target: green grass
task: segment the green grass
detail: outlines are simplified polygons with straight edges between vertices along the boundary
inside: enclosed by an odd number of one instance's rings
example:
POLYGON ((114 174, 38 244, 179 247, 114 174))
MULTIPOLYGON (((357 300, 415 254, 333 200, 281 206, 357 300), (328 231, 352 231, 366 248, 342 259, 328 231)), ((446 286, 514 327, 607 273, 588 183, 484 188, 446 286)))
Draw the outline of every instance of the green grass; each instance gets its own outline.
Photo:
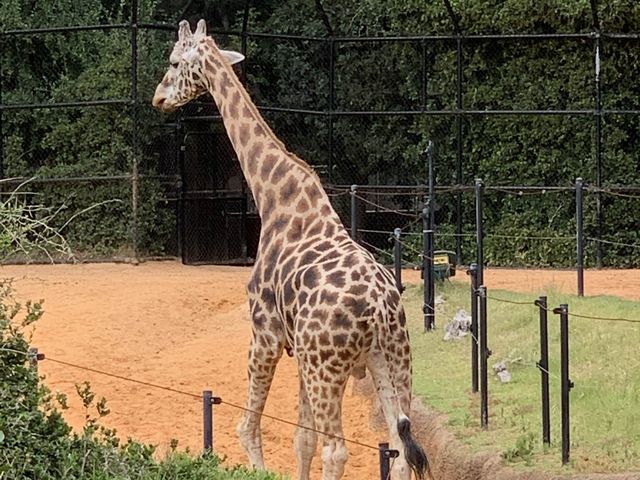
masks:
MULTIPOLYGON (((502 453, 506 460, 517 468, 533 468, 559 472, 608 472, 640 470, 640 357, 637 352, 640 341, 640 324, 599 321, 570 317, 570 379, 576 384, 571 393, 571 464, 561 468, 561 452, 559 317, 549 312, 549 341, 551 428, 551 446, 545 450, 542 445, 540 374, 535 365, 540 358, 538 308, 531 305, 515 305, 488 299, 488 347, 493 353, 489 360, 489 430, 481 431, 479 420, 479 394, 471 394, 470 353, 470 337, 454 342, 443 342, 444 326, 460 307, 470 312, 470 294, 468 285, 448 282, 439 286, 438 294, 444 294, 445 304, 437 319, 438 329, 433 333, 422 333, 422 287, 410 286, 404 296, 411 329, 414 360, 414 391, 424 399, 426 404, 448 415, 450 430, 474 451, 489 451, 502 453), (501 360, 513 361, 507 366, 513 377, 512 383, 502 384, 490 367, 501 360)), ((627 301, 612 297, 579 298, 571 295, 547 292, 550 308, 568 302, 569 312, 602 317, 622 317, 640 319, 640 302, 627 301)), ((516 301, 532 301, 538 296, 497 290, 488 292, 489 296, 516 301)))

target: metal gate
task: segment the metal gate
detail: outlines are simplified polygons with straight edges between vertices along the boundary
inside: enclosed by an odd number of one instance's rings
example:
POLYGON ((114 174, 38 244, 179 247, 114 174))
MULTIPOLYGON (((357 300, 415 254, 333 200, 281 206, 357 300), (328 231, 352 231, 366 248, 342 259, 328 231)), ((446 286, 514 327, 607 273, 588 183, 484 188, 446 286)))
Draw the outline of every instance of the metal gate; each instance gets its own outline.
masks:
POLYGON ((199 119, 192 122, 185 121, 183 124, 185 131, 181 148, 180 174, 182 179, 181 194, 181 253, 183 264, 229 264, 244 265, 252 263, 255 255, 254 241, 248 241, 248 232, 252 231, 252 237, 256 237, 256 225, 259 232, 259 221, 257 215, 248 213, 249 200, 243 175, 233 149, 220 119, 199 119))

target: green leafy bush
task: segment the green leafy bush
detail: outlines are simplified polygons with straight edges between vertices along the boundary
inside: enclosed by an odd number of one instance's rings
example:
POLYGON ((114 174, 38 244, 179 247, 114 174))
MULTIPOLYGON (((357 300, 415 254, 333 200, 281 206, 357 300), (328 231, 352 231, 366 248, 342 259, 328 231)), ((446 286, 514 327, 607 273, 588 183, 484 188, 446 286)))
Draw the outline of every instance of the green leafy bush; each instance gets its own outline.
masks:
POLYGON ((155 447, 133 441, 121 442, 114 431, 101 426, 100 419, 110 413, 105 398, 97 399, 88 382, 76 386, 77 393, 82 400, 86 413, 86 422, 82 432, 73 432, 61 415, 59 408, 66 409, 66 397, 59 395, 55 396, 41 383, 36 370, 29 364, 29 331, 43 314, 42 302, 20 304, 13 297, 10 283, 3 280, 0 284, 0 480, 22 480, 27 479, 50 480, 150 480, 189 479, 198 480, 204 478, 219 480, 276 480, 281 477, 267 472, 252 472, 243 467, 223 468, 218 457, 214 455, 195 457, 175 450, 167 457, 159 461, 154 458, 155 447))

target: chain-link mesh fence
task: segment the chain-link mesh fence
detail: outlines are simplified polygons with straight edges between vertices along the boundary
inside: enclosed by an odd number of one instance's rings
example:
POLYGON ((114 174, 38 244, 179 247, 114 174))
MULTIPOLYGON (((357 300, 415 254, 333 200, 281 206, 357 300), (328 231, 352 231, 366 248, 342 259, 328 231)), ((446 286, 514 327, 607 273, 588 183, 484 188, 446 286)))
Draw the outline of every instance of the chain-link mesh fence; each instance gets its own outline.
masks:
MULTIPOLYGON (((212 100, 207 95, 168 116, 149 107, 152 94, 165 69, 178 18, 206 17, 219 45, 243 51, 248 60, 237 70, 269 125, 290 150, 310 163, 320 173, 340 217, 350 226, 350 185, 357 184, 362 199, 362 241, 384 251, 388 235, 397 227, 418 232, 427 172, 422 152, 429 139, 436 147, 435 184, 441 186, 436 203, 437 248, 456 251, 459 262, 473 255, 474 198, 462 188, 479 176, 489 185, 569 187, 581 176, 589 187, 585 201, 588 264, 636 266, 640 263, 637 245, 639 164, 637 148, 640 88, 631 82, 640 67, 640 37, 630 25, 620 33, 606 33, 582 24, 575 32, 539 31, 532 33, 462 33, 457 15, 444 5, 435 18, 437 34, 382 36, 365 29, 360 37, 339 36, 326 21, 309 20, 309 26, 276 33, 255 32, 252 26, 260 23, 257 12, 239 4, 233 15, 207 3, 199 13, 190 5, 136 1, 130 6, 92 12, 57 11, 55 6, 3 17, 0 87, 1 189, 5 198, 28 178, 20 201, 56 212, 52 227, 61 228, 77 258, 106 259, 176 255, 188 262, 250 262, 255 253, 260 221, 212 100), (381 188, 368 193, 366 186, 381 188)), ((487 230, 497 236, 487 242, 487 259, 496 263, 571 265, 571 241, 561 242, 556 254, 551 240, 543 246, 521 243, 522 237, 571 231, 575 215, 569 193, 537 197, 494 192, 487 196, 487 230), (551 212, 553 223, 542 212, 551 212)))

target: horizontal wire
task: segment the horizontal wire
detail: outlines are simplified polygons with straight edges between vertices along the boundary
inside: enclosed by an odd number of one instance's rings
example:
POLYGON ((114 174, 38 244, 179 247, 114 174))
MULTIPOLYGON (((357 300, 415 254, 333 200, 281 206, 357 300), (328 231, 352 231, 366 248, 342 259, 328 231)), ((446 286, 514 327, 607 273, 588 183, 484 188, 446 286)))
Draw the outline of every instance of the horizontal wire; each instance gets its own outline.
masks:
MULTIPOLYGON (((106 376, 137 384, 187 396, 201 401, 203 395, 200 395, 169 387, 135 379, 85 366, 53 358, 47 356, 45 359, 52 362, 106 376)), ((311 431, 330 437, 339 439, 344 441, 350 443, 374 450, 379 450, 379 448, 374 446, 333 434, 328 433, 271 415, 253 410, 247 408, 221 399, 220 403, 235 408, 279 422, 311 431)), ((30 357, 31 353, 13 349, 5 348, 0 348, 0 351, 5 351, 22 354, 30 357)))
POLYGON ((599 239, 591 237, 587 237, 584 239, 591 241, 619 246, 624 246, 634 248, 640 248, 640 244, 629 244, 621 242, 612 241, 603 239, 599 239))
POLYGON ((228 406, 264 417, 286 424, 324 435, 330 437, 339 439, 344 441, 350 443, 374 450, 379 450, 379 448, 371 445, 366 444, 337 435, 324 432, 315 428, 302 425, 292 421, 286 420, 267 414, 263 413, 229 402, 222 400, 221 404, 228 406))
POLYGON ((89 367, 83 366, 69 362, 52 358, 47 356, 46 360, 63 365, 83 370, 118 379, 134 383, 175 393, 199 399, 202 399, 202 395, 195 394, 169 387, 135 379, 89 367))
POLYGON ((353 194, 355 198, 357 198, 365 203, 376 207, 385 212, 394 213, 398 215, 412 217, 416 217, 416 213, 406 213, 401 211, 388 208, 378 204, 363 197, 357 194, 353 194))
POLYGON ((580 314, 573 313, 568 311, 568 315, 574 317, 585 319, 588 319, 602 321, 622 322, 633 323, 640 323, 640 319, 634 319, 619 317, 602 317, 580 314))

